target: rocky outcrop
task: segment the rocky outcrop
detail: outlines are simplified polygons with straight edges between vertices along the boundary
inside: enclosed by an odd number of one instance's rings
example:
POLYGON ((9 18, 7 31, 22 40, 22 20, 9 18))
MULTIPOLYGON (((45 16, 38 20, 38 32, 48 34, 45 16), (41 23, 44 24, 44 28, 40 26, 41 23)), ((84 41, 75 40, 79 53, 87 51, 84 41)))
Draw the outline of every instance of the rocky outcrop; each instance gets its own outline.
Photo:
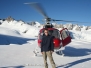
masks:
POLYGON ((87 29, 91 29, 91 25, 90 27, 89 25, 87 29))
POLYGON ((81 31, 81 27, 79 25, 75 25, 73 29, 73 30, 80 31, 81 31))
POLYGON ((9 17, 5 19, 9 22, 14 21, 14 20, 10 15, 9 17))
POLYGON ((72 30, 73 28, 73 24, 69 23, 70 24, 66 24, 63 26, 69 30, 72 30))

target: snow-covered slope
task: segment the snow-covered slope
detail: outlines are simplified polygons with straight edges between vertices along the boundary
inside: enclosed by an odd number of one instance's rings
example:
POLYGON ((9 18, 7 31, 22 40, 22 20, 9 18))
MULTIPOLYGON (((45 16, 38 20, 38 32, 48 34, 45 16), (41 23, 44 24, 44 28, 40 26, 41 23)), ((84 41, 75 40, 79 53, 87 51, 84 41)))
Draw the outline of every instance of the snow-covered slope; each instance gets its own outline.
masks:
POLYGON ((42 25, 40 23, 36 21, 35 23, 37 23, 33 26, 38 27, 42 25))
MULTIPOLYGON (((7 21, 2 22, 2 24, 0 25, 0 28, 4 28, 8 30, 15 31, 18 32, 20 34, 25 36, 28 36, 29 37, 29 36, 37 36, 38 35, 39 28, 36 27, 33 27, 33 26, 27 24, 21 21, 18 22, 18 21, 16 21, 15 20, 8 23, 7 21)), ((2 31, 4 31, 3 29, 2 31)), ((8 31, 7 31, 8 32, 8 31)), ((2 32, 1 33, 2 33, 2 32)), ((11 32, 10 32, 11 33, 11 32)), ((8 33, 7 34, 8 34, 8 33)), ((13 34, 12 35, 13 35, 13 34)))
POLYGON ((1 21, 2 24, 0 26, 0 45, 4 45, 17 44, 23 44, 27 43, 28 40, 31 40, 31 37, 33 41, 35 38, 36 35, 37 37, 39 30, 39 28, 32 26, 29 25, 21 21, 14 21, 16 20, 10 22, 6 21, 1 21))
POLYGON ((87 30, 82 31, 70 30, 71 37, 74 39, 83 40, 87 41, 91 41, 91 37, 90 39, 91 35, 91 31, 87 30))
POLYGON ((0 34, 4 35, 15 36, 20 36, 20 33, 16 30, 11 29, 3 27, 0 27, 0 34))
MULTIPOLYGON (((22 37, 28 38, 38 36, 39 29, 42 27, 38 27, 42 25, 38 22, 34 22, 37 23, 33 26, 26 23, 22 21, 16 21, 16 20, 9 22, 6 20, 4 21, 0 20, 1 23, 0 28, 0 34, 5 35, 13 36, 22 37)), ((72 38, 75 39, 77 39, 89 41, 91 40, 90 35, 91 37, 91 30, 89 29, 90 30, 86 30, 87 26, 83 26, 81 29, 80 26, 76 25, 74 25, 73 29, 72 28, 72 25, 74 24, 67 24, 63 26, 68 27, 70 28, 68 29, 71 29, 73 30, 71 30, 69 30, 72 38)), ((62 28, 59 28, 60 31, 62 28)))

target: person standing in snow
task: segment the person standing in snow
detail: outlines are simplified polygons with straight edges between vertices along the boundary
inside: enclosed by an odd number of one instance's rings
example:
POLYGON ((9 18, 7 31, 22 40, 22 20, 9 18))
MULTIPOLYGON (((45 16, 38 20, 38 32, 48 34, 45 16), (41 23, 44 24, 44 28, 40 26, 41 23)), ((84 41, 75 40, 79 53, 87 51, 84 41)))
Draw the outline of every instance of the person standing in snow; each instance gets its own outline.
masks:
POLYGON ((44 35, 42 39, 41 46, 41 52, 43 56, 45 68, 48 68, 47 59, 47 55, 51 63, 52 67, 52 68, 56 68, 56 66, 52 56, 52 54, 54 51, 53 36, 51 36, 48 34, 48 30, 46 28, 44 31, 44 35))

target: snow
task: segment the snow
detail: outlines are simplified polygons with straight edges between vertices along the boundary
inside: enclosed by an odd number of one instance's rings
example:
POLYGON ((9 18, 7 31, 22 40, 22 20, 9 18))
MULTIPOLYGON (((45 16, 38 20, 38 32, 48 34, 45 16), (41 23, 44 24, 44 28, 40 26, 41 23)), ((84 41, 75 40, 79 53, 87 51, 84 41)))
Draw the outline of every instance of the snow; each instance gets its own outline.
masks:
POLYGON ((36 21, 35 23, 37 23, 33 26, 38 27, 42 25, 40 23, 36 21))
MULTIPOLYGON (((14 20, 14 21, 8 23, 7 21, 2 21, 0 27, 0 68, 42 68, 44 67, 43 63, 43 59, 42 55, 41 57, 35 57, 33 53, 34 50, 37 45, 37 37, 36 37, 38 34, 40 28, 33 26, 31 26, 23 22, 19 21, 19 22, 14 20)), ((75 39, 72 39, 72 42, 66 46, 64 50, 63 49, 64 56, 65 57, 63 57, 55 52, 53 53, 53 57, 56 64, 58 68, 90 68, 91 66, 91 37, 90 39, 91 35, 91 30, 85 30, 83 29, 82 31, 70 30, 71 36, 75 39)), ((51 64, 50 63, 48 58, 48 60, 49 68, 51 68, 51 64)), ((61 29, 62 28, 58 29, 61 30, 61 29)))
MULTIPOLYGON (((34 57, 33 52, 33 51, 37 44, 37 41, 35 40, 30 40, 30 43, 28 43, 20 45, 16 44, 12 45, 0 45, 0 67, 2 68, 6 67, 4 68, 23 68, 21 67, 28 68, 43 68, 43 58, 41 57, 34 57), (25 65, 27 64, 30 64, 30 66, 25 65)), ((85 68, 90 68, 91 64, 90 66, 91 62, 91 49, 90 42, 81 41, 77 40, 73 40, 73 42, 66 46, 65 49, 64 51, 63 49, 63 51, 65 55, 64 57, 60 57, 62 56, 55 53, 53 53, 53 57, 56 64, 59 68, 64 68, 62 67, 69 68, 80 68, 78 67, 85 68)), ((49 61, 48 59, 49 68, 51 68, 51 66, 49 61)))
POLYGON ((91 41, 91 37, 90 39, 91 35, 91 31, 87 31, 87 30, 82 31, 70 30, 71 34, 71 36, 75 39, 80 39, 78 40, 82 39, 81 40, 91 41))
MULTIPOLYGON (((7 30, 11 29, 11 30, 15 31, 21 34, 22 35, 27 37, 30 37, 32 35, 32 36, 37 36, 38 35, 39 28, 31 26, 21 21, 18 22, 18 21, 16 21, 14 20, 13 22, 12 21, 8 23, 7 21, 5 21, 0 25, 0 28, 5 28, 5 29, 8 29, 6 30, 8 32, 7 30), (24 32, 26 32, 25 34, 24 32)), ((9 32, 10 34, 11 32, 9 32)), ((13 35, 12 33, 11 35, 13 35)), ((1 33, 3 33, 1 32, 1 33)), ((3 30, 2 30, 3 31, 3 30)), ((7 33, 8 34, 8 33, 7 33)))

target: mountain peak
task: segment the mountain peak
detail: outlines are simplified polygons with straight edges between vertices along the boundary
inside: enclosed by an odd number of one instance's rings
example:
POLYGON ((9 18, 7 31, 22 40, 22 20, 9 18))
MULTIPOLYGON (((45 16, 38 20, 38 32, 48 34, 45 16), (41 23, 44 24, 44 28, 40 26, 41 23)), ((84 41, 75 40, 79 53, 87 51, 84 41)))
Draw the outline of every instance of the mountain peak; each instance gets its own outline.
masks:
POLYGON ((13 18, 10 16, 5 19, 9 22, 14 21, 14 18, 13 18))

